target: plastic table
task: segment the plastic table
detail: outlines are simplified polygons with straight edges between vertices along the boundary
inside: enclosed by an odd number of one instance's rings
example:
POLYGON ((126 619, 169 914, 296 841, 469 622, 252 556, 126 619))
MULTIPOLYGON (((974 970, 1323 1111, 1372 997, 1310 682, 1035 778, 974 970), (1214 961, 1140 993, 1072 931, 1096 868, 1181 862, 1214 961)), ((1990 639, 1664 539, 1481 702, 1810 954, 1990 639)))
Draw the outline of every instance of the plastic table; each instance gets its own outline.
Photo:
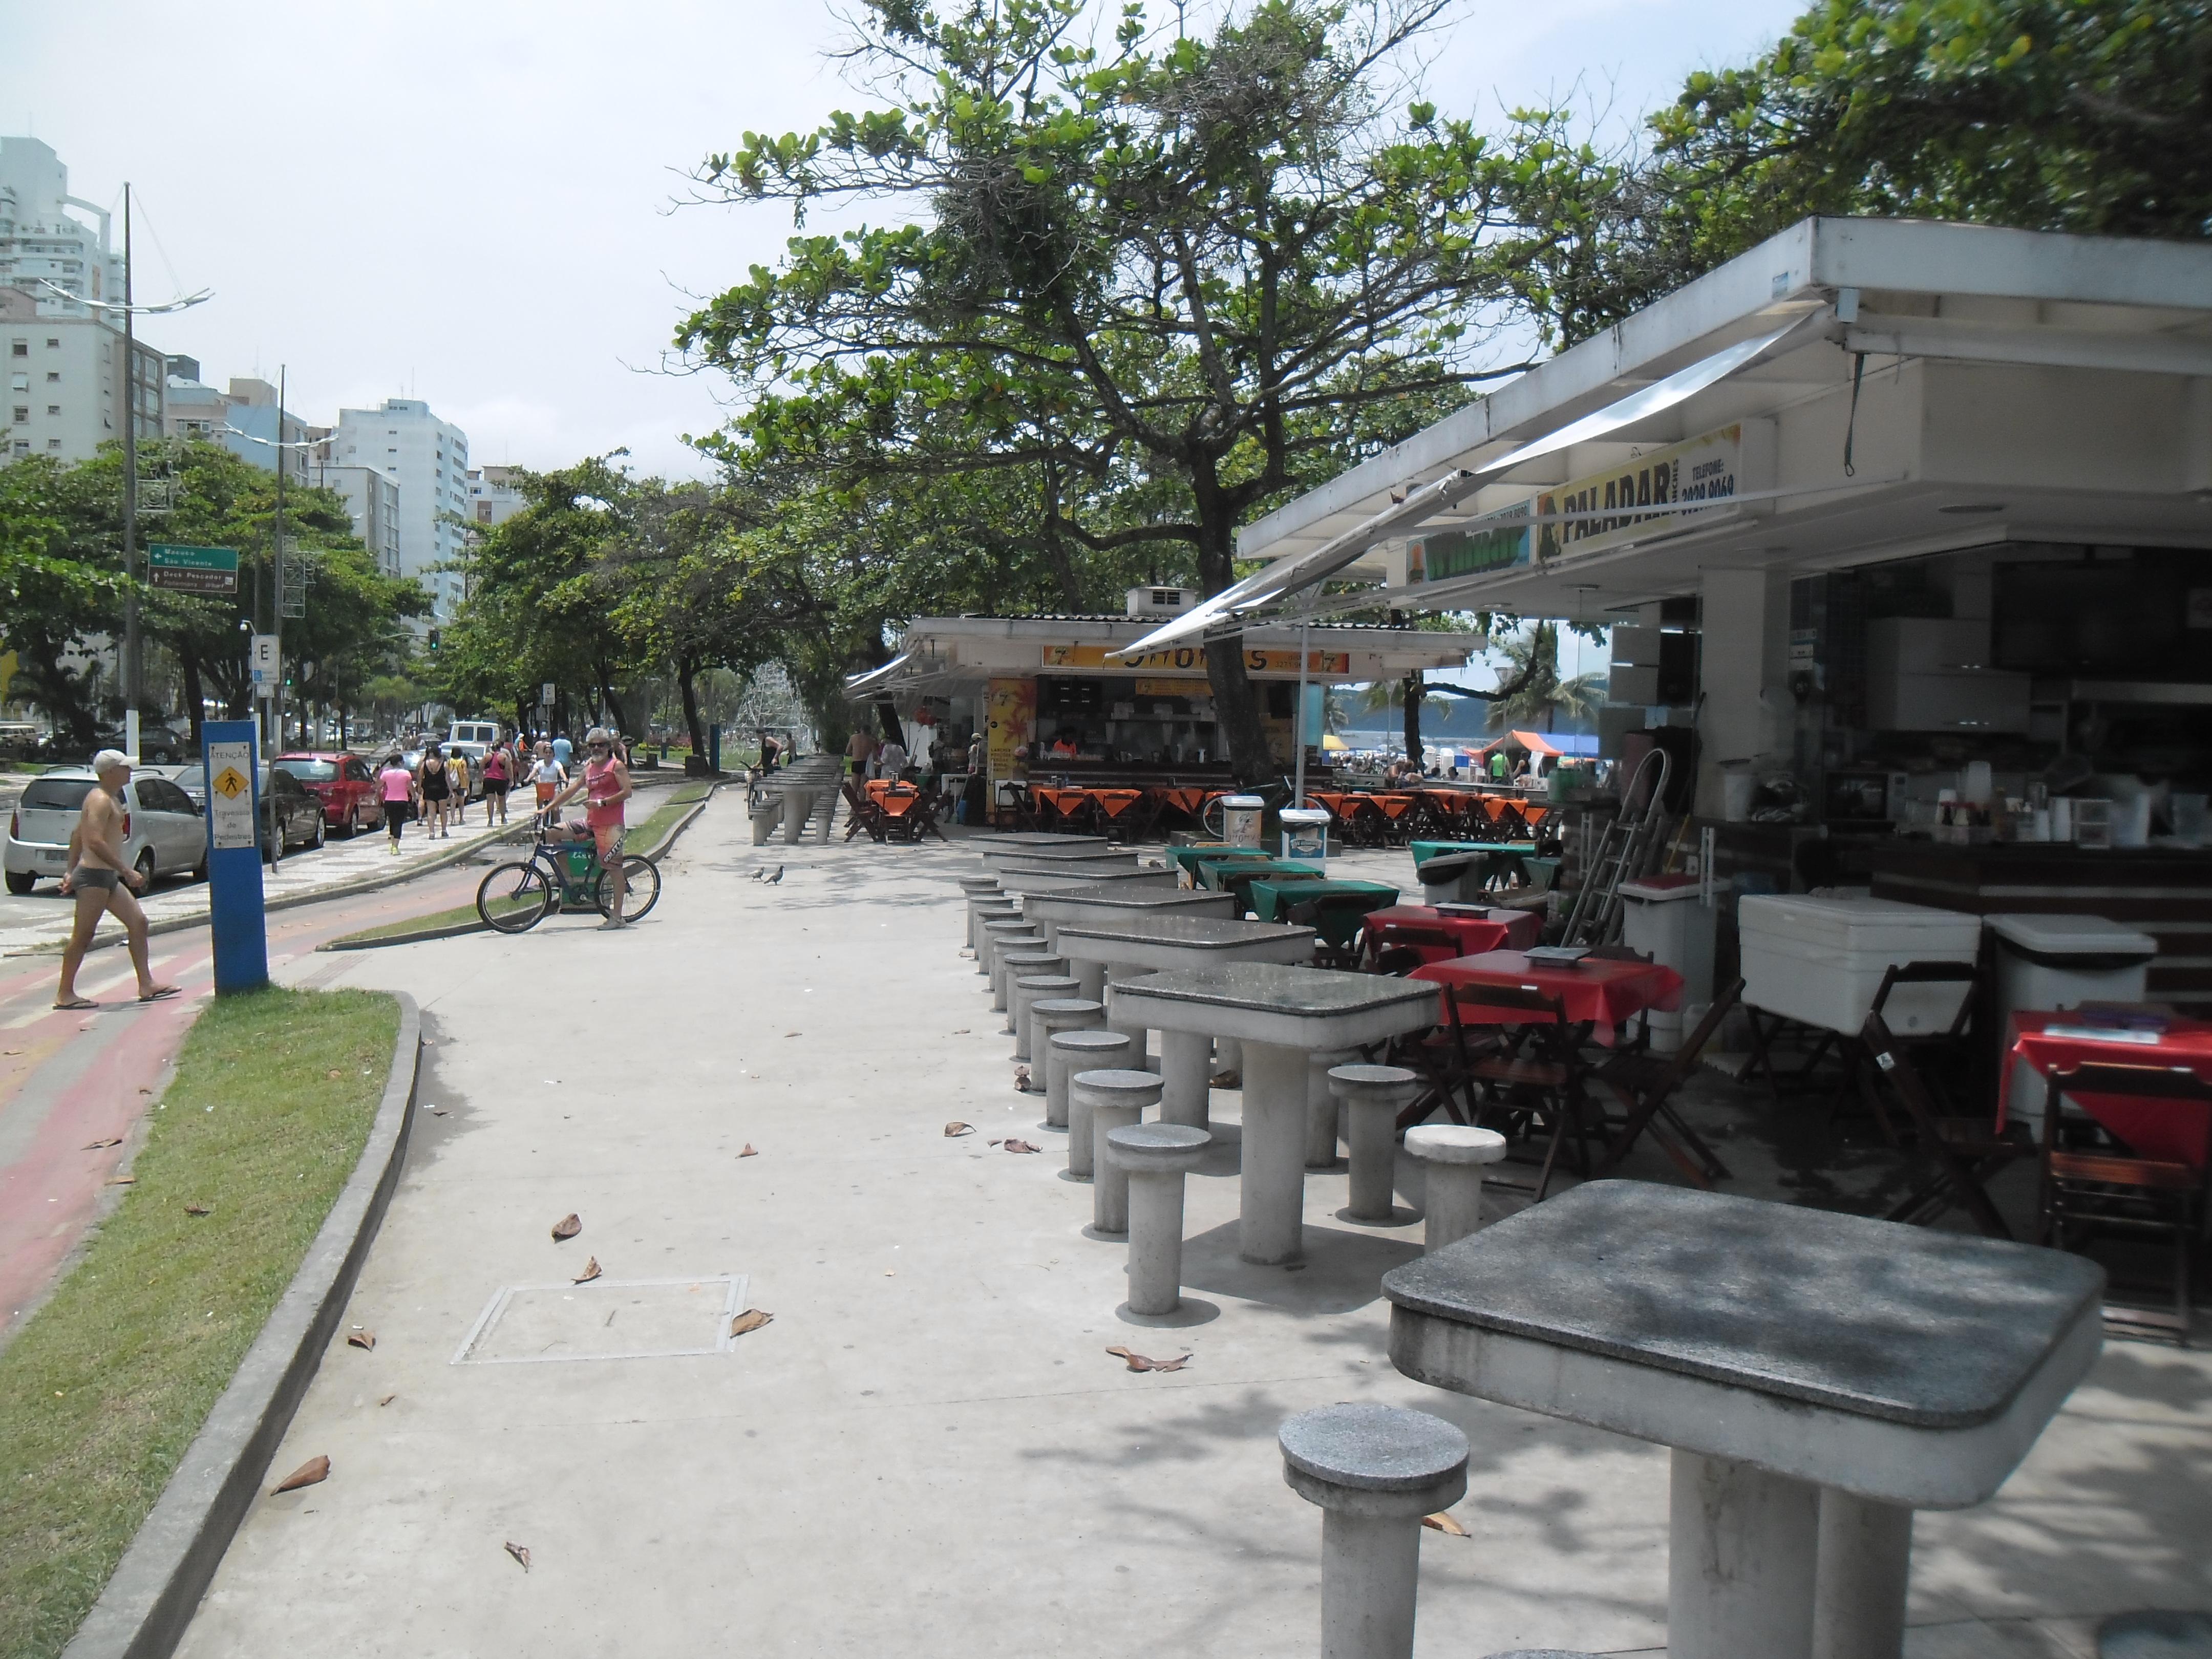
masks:
POLYGON ((1214 969, 1164 971, 1109 988, 1109 1019, 1133 1019, 1151 1029, 1189 1034, 1200 1041, 1224 1036, 1242 1041, 1243 1085, 1239 1255, 1244 1261, 1269 1266, 1301 1259, 1309 1056, 1316 1052, 1365 1045, 1433 1025, 1437 1012, 1432 989, 1393 977, 1241 962, 1214 969))
MULTIPOLYGON (((1570 1024, 1590 1025, 1592 1037, 1603 1047, 1613 1044, 1615 1028, 1647 1007, 1668 1011, 1678 1006, 1684 982, 1680 974, 1661 964, 1588 958, 1571 967, 1532 964, 1523 951, 1502 950, 1423 965, 1408 976, 1410 980, 1453 987, 1488 984, 1535 988, 1560 1000, 1570 1024)), ((1462 1024, 1517 1024, 1528 1018, 1523 1010, 1498 1010, 1497 1019, 1486 1020, 1482 1007, 1462 1003, 1458 1014, 1462 1024)))
MULTIPOLYGON (((2043 1075, 2084 1063, 2186 1068, 2200 1078, 2212 1082, 2212 1023, 2177 1017, 2163 1020, 2163 1030, 2136 1028, 2157 1040, 2148 1043, 2117 1035, 2102 1039, 2084 1034, 2100 1024, 2094 1016, 2077 1012, 2023 1012, 2014 1014, 2014 1037, 2000 1078, 1996 1127, 2005 1127, 2013 1066, 2025 1063, 2043 1075)), ((2197 1103, 2069 1093, 2064 1097, 2142 1157, 2204 1168, 2212 1131, 2206 1109, 2197 1103)))
POLYGON ((1348 948, 1370 913, 1396 903, 1401 890, 1384 884, 1344 878, 1298 879, 1270 878, 1253 879, 1249 884, 1250 907, 1254 915, 1261 921, 1285 921, 1291 907, 1317 898, 1341 898, 1345 903, 1328 907, 1316 921, 1327 942, 1338 949, 1348 948))
POLYGON ((1506 924, 1483 917, 1449 915, 1431 905, 1401 905, 1375 909, 1365 919, 1370 951, 1404 942, 1392 938, 1394 930, 1413 927, 1442 931, 1455 941, 1452 946, 1419 945, 1412 947, 1423 952, 1424 963, 1486 953, 1504 946, 1509 929, 1506 924))

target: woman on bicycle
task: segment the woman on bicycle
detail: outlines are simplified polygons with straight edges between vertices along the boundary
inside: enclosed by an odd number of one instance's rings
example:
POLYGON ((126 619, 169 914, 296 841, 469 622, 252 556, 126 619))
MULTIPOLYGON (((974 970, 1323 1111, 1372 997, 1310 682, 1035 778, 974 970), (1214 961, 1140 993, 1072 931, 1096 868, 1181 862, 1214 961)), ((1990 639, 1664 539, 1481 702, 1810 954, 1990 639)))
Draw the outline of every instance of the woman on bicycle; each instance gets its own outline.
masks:
POLYGON ((617 751, 612 736, 606 728, 595 726, 587 732, 586 741, 587 757, 580 776, 556 798, 548 811, 553 811, 580 791, 587 797, 586 825, 592 832, 609 885, 608 919, 600 924, 603 929, 625 927, 626 872, 623 865, 625 832, 623 804, 634 792, 627 766, 617 751))

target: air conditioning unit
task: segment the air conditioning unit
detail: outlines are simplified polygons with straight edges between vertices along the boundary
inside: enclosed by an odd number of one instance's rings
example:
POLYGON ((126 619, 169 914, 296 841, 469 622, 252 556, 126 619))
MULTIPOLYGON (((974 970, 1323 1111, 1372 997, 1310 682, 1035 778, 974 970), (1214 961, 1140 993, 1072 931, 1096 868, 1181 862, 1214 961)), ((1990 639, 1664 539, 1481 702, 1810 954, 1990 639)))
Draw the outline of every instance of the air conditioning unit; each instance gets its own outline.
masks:
POLYGON ((1127 616, 1133 620, 1178 616, 1198 604, 1200 596, 1195 591, 1183 588, 1146 586, 1130 588, 1127 593, 1127 616))

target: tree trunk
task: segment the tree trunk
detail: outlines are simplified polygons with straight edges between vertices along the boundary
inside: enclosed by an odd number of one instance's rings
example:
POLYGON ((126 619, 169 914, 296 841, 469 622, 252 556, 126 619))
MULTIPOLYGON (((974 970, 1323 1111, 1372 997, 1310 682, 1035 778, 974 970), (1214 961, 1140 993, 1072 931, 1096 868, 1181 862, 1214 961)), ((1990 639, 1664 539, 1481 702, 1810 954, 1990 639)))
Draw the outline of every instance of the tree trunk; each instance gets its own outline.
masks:
POLYGON ((1409 761, 1417 768, 1422 765, 1423 744, 1421 730, 1421 708, 1425 692, 1425 677, 1419 670, 1406 675, 1401 686, 1403 733, 1409 761))
POLYGON ((882 740, 886 743, 896 740, 903 747, 903 725, 896 709, 895 699, 889 692, 879 694, 876 705, 878 723, 882 728, 882 740))
POLYGON ((695 684, 697 664, 690 657, 679 657, 678 664, 678 678, 685 723, 690 736, 693 755, 703 763, 709 752, 695 684))
MULTIPOLYGON (((1255 690, 1246 670, 1241 637, 1217 641, 1206 652, 1207 678, 1214 699, 1217 736, 1240 784, 1254 786, 1279 776, 1282 770, 1272 753, 1255 690)), ((1233 522, 1210 482, 1201 473, 1195 493, 1200 516, 1198 565, 1203 593, 1211 598, 1234 584, 1233 522)))
POLYGON ((189 643, 179 644, 178 654, 184 687, 184 699, 189 714, 191 742, 196 749, 201 744, 204 715, 204 697, 197 653, 189 643))

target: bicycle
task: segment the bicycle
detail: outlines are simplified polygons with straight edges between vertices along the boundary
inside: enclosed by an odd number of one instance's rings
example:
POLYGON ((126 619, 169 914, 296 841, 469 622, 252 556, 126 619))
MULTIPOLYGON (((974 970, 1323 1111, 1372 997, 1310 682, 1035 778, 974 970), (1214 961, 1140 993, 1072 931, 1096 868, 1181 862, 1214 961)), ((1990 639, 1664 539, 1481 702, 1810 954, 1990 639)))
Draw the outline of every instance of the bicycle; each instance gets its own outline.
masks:
MULTIPOLYGON (((480 884, 476 898, 477 913, 489 927, 509 935, 526 932, 547 915, 570 907, 588 906, 610 917, 607 872, 592 841, 550 840, 541 832, 528 859, 495 866, 480 884)), ((650 912, 660 896, 660 878, 655 863, 639 854, 626 854, 622 866, 627 884, 624 921, 636 921, 650 912)))

